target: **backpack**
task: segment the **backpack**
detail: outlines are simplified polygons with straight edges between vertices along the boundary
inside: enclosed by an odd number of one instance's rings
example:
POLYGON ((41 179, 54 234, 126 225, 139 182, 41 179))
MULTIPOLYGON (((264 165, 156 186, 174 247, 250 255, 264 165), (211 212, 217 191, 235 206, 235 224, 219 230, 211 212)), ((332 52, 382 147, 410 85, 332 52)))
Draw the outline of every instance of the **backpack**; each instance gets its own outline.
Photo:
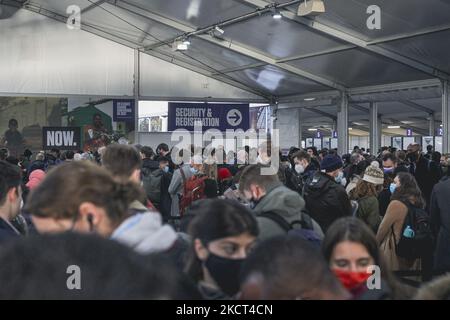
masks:
POLYGON ((205 180, 209 177, 205 176, 199 176, 195 175, 187 180, 184 172, 182 168, 180 168, 180 172, 182 177, 183 183, 183 193, 179 202, 180 215, 183 216, 186 210, 193 202, 197 200, 206 198, 205 191, 205 180))
POLYGON ((309 215, 303 212, 300 212, 301 216, 301 220, 296 220, 290 223, 289 223, 283 218, 279 215, 273 212, 265 212, 258 215, 258 217, 263 217, 271 220, 279 225, 289 235, 297 236, 303 239, 312 243, 315 247, 320 247, 322 239, 317 233, 314 229, 312 219, 309 215), (301 229, 293 227, 297 224, 301 226, 301 229))
POLYGON ((393 231, 393 225, 391 228, 394 235, 394 241, 397 243, 396 248, 396 252, 398 256, 406 259, 413 260, 428 256, 433 252, 434 238, 430 225, 429 216, 425 210, 415 206, 408 202, 403 202, 408 208, 408 212, 403 224, 400 238, 398 244, 395 238, 395 234, 393 231))
POLYGON ((163 175, 160 169, 158 169, 151 171, 148 169, 144 170, 143 168, 142 172, 142 176, 143 186, 146 193, 148 199, 154 204, 159 204, 161 200, 161 182, 163 175))

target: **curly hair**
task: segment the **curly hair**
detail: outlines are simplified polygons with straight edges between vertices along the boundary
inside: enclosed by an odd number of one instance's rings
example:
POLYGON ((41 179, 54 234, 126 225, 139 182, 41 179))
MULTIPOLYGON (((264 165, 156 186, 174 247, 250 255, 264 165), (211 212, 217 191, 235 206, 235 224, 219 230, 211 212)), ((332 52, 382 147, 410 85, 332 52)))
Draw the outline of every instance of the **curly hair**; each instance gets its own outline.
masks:
POLYGON ((357 200, 366 197, 373 196, 377 197, 379 193, 382 189, 382 185, 376 185, 372 183, 370 183, 361 179, 357 183, 354 189, 351 190, 350 195, 350 199, 353 200, 357 200))

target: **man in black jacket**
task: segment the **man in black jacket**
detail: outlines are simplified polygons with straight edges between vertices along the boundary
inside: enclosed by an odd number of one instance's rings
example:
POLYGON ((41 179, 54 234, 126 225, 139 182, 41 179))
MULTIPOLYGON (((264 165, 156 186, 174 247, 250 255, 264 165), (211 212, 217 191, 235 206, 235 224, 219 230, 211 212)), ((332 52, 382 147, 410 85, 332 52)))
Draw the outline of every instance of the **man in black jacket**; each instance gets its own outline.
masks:
POLYGON ((290 171, 289 179, 287 181, 286 186, 302 195, 303 195, 303 188, 307 180, 311 178, 318 169, 311 161, 311 156, 305 151, 298 151, 292 155, 292 158, 294 166, 290 171))
POLYGON ((409 172, 414 176, 423 195, 425 199, 427 204, 427 208, 429 208, 431 193, 434 185, 438 183, 441 176, 440 175, 438 164, 432 161, 425 158, 421 152, 421 148, 419 144, 415 143, 409 145, 407 149, 407 158, 410 163, 409 172))
POLYGON ((159 161, 154 160, 155 156, 155 155, 151 147, 145 146, 143 146, 140 151, 141 156, 142 160, 142 172, 143 174, 150 173, 155 170, 159 169, 159 161))
POLYGON ((318 222, 324 233, 335 220, 341 217, 351 215, 351 205, 349 199, 345 190, 341 183, 343 176, 342 168, 343 164, 339 156, 335 155, 327 155, 322 161, 320 165, 322 171, 314 174, 307 182, 304 188, 304 197, 306 204, 306 208, 312 218, 318 222))
POLYGON ((437 241, 436 242, 436 247, 434 259, 434 270, 440 273, 450 272, 450 205, 449 201, 450 195, 450 177, 446 176, 434 187, 431 196, 430 210, 431 222, 431 226, 437 241))
POLYGON ((20 232, 15 228, 11 222, 13 219, 17 217, 20 212, 21 200, 22 200, 21 193, 21 175, 18 167, 4 161, 0 161, 0 244, 20 236, 20 232))

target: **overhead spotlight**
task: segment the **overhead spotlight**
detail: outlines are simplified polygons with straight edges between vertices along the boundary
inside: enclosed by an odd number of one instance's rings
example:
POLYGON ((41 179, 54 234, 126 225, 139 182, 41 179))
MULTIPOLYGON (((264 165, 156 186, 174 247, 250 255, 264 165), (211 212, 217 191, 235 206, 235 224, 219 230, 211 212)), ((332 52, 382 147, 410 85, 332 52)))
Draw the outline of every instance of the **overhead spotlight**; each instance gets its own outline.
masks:
POLYGON ((225 31, 218 26, 216 26, 215 29, 216 31, 223 35, 225 32, 225 31))
POLYGON ((282 19, 283 15, 282 17, 281 11, 280 13, 274 6, 271 11, 272 11, 272 15, 273 19, 282 19))
POLYGON ((348 130, 351 131, 354 129, 351 127, 349 127, 348 130))
POLYGON ((190 38, 186 38, 183 40, 183 44, 187 46, 191 45, 191 43, 189 39, 190 38))
POLYGON ((298 10, 297 15, 300 16, 313 16, 318 15, 325 12, 325 8, 324 1, 322 0, 305 0, 304 2, 300 4, 298 10))
POLYGON ((183 41, 179 40, 175 40, 177 41, 174 41, 172 48, 173 51, 184 51, 188 50, 188 44, 184 43, 184 39, 183 41))

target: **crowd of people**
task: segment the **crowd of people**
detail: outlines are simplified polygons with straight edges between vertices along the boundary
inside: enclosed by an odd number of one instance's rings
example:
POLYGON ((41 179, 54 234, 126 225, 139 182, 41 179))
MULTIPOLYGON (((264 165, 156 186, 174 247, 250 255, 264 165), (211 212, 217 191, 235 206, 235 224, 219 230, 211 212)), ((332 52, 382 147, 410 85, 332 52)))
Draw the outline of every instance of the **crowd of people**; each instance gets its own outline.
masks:
POLYGON ((34 154, 27 149, 19 158, 10 155, 6 147, 0 151, 0 299, 72 298, 95 299, 123 298, 134 299, 238 299, 242 300, 273 299, 344 299, 373 300, 396 299, 450 299, 450 263, 450 156, 434 152, 430 145, 424 153, 419 144, 410 144, 406 151, 384 146, 376 155, 356 146, 350 154, 338 155, 336 150, 292 147, 287 155, 283 155, 267 141, 256 148, 245 147, 237 152, 226 153, 221 147, 207 150, 193 146, 180 150, 171 149, 167 144, 160 144, 154 150, 151 146, 113 144, 98 149, 95 153, 53 150, 34 154), (74 265, 81 269, 82 290, 73 290, 67 287, 67 268, 74 265))

